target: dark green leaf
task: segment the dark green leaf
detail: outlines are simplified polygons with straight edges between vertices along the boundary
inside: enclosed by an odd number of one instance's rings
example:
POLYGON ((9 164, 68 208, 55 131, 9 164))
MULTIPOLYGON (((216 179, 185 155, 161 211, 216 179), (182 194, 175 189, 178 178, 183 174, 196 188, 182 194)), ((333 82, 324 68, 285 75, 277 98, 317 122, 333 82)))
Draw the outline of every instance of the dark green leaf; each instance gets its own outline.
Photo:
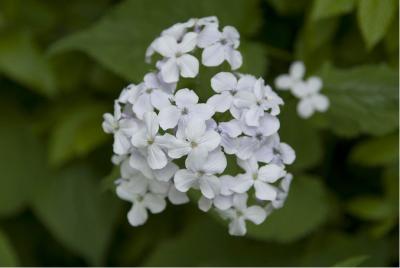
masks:
POLYGON ((355 267, 359 266, 365 262, 369 257, 370 256, 362 255, 361 256, 357 256, 348 258, 334 265, 334 267, 355 267))
POLYGON ((393 216, 393 208, 390 203, 383 199, 371 196, 364 196, 362 197, 358 197, 350 201, 347 206, 347 210, 353 215, 362 219, 367 220, 381 220, 393 216))
POLYGON ((331 17, 340 15, 345 14, 351 12, 354 6, 355 2, 355 0, 315 0, 313 5, 311 17, 315 20, 331 17))
POLYGON ((17 258, 16 253, 15 253, 13 248, 9 242, 5 234, 0 230, 0 266, 5 267, 18 266, 17 258))

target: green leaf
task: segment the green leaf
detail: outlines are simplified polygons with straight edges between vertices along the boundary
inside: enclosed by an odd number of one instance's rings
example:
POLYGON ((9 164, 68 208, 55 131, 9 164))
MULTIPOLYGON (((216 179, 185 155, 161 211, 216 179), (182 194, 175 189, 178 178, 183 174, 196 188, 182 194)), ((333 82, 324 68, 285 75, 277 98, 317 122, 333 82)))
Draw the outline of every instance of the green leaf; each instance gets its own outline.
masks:
POLYGON ((298 116, 296 109, 297 100, 296 102, 292 100, 286 102, 280 115, 281 127, 279 131, 281 139, 281 142, 284 142, 292 146, 296 153, 296 160, 289 168, 297 171, 306 169, 314 166, 321 161, 323 154, 323 146, 318 131, 309 122, 302 119, 298 116))
POLYGON ((280 15, 284 16, 295 15, 303 13, 304 11, 308 6, 310 1, 308 0, 299 0, 295 1, 289 0, 267 0, 267 1, 280 15))
POLYGON ((51 164, 58 166, 76 157, 80 157, 86 155, 98 146, 105 142, 108 137, 103 131, 101 127, 102 118, 102 114, 107 111, 107 106, 100 103, 82 103, 73 107, 67 111, 63 111, 63 114, 57 119, 58 121, 51 135, 49 143, 49 158, 51 164))
POLYGON ((162 30, 178 22, 184 21, 192 17, 198 17, 214 15, 218 16, 222 25, 228 24, 237 27, 240 32, 245 35, 253 34, 257 29, 260 23, 260 13, 257 0, 214 1, 210 0, 196 1, 177 0, 172 5, 169 1, 157 0, 152 1, 142 0, 126 0, 115 8, 101 20, 88 29, 69 36, 59 41, 52 47, 51 52, 55 53, 72 50, 82 51, 88 54, 103 65, 124 78, 138 82, 151 67, 143 62, 146 49, 162 30))
POLYGON ((330 208, 327 197, 327 193, 319 178, 307 176, 295 176, 290 189, 289 195, 284 207, 272 213, 262 225, 248 225, 248 236, 257 239, 262 240, 284 242, 291 242, 302 238, 318 228, 322 224, 326 221, 329 214, 330 208))
POLYGON ((0 266, 5 267, 18 266, 18 263, 16 254, 12 246, 8 240, 5 234, 0 230, 0 266))
POLYGON ((392 163, 397 161, 399 157, 399 150, 398 152, 399 144, 399 138, 398 133, 394 135, 386 136, 382 137, 374 138, 364 141, 356 145, 350 154, 350 158, 352 162, 363 165, 370 166, 377 166, 388 165, 392 163))
POLYGON ((357 256, 351 257, 339 262, 340 263, 335 264, 334 267, 355 267, 359 266, 365 262, 369 257, 370 256, 362 255, 361 256, 357 256))
POLYGON ((399 100, 398 83, 398 73, 384 65, 367 65, 346 69, 337 69, 329 65, 325 65, 320 74, 324 84, 322 93, 327 95, 330 101, 330 106, 327 112, 314 115, 312 119, 318 125, 332 129, 336 133, 343 136, 352 137, 360 134, 383 135, 391 133, 397 129, 399 120, 398 115, 398 104, 399 100))
POLYGON ((366 220, 381 220, 393 216, 393 208, 389 202, 384 199, 371 196, 363 196, 352 199, 347 205, 348 212, 357 217, 366 220))
POLYGON ((103 264, 105 253, 109 244, 113 231, 114 224, 119 211, 118 203, 116 198, 110 196, 106 193, 102 193, 93 173, 86 167, 75 166, 67 169, 52 178, 42 185, 33 200, 33 209, 35 213, 42 222, 63 245, 72 251, 84 257, 90 264, 95 266, 103 264))
POLYGON ((330 17, 341 15, 351 12, 354 8, 355 0, 315 0, 313 6, 311 15, 312 19, 317 20, 330 17))
POLYGON ((387 0, 383 1, 379 0, 358 0, 358 10, 357 15, 358 23, 367 46, 370 49, 374 47, 384 36, 388 29, 397 11, 397 0, 387 0))
POLYGON ((25 206, 32 193, 36 188, 38 183, 44 175, 45 167, 45 160, 43 152, 43 146, 37 139, 29 126, 29 117, 18 113, 15 109, 16 104, 11 104, 14 108, 6 108, 7 104, 3 103, 0 109, 0 168, 1 172, 0 177, 0 216, 7 216, 21 211, 25 206))
POLYGON ((0 38, 0 72, 24 85, 38 93, 50 97, 55 96, 57 90, 51 68, 49 62, 39 50, 36 46, 31 35, 27 33, 14 32, 9 34, 3 34, 0 38))

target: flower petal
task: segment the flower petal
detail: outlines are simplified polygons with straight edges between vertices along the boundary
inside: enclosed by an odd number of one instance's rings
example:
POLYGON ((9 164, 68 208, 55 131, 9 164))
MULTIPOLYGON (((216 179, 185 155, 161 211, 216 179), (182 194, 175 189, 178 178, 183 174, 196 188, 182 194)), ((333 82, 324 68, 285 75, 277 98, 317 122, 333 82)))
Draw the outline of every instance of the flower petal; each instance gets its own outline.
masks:
POLYGON ((305 67, 303 62, 299 61, 294 61, 296 62, 292 63, 289 69, 289 72, 290 76, 297 80, 298 80, 302 79, 305 73, 305 67))
POLYGON ((215 44, 205 48, 202 53, 202 61, 203 65, 208 66, 217 66, 223 63, 225 56, 224 48, 221 44, 217 43, 215 44))
POLYGON ((213 203, 211 199, 206 198, 203 196, 202 195, 198 201, 198 208, 204 212, 208 212, 211 208, 213 203))
POLYGON ((205 48, 213 44, 219 40, 221 38, 222 34, 223 33, 219 32, 218 27, 215 25, 211 25, 204 27, 202 31, 199 34, 197 39, 198 45, 201 48, 205 48))
POLYGON ((171 203, 175 205, 178 205, 187 203, 190 201, 186 193, 183 193, 177 190, 173 184, 172 183, 170 189, 168 193, 168 198, 171 203))
POLYGON ((253 185, 254 184, 254 180, 247 174, 241 174, 243 175, 239 175, 232 181, 231 190, 236 193, 244 193, 248 191, 253 185))
POLYGON ((165 199, 159 195, 149 193, 147 194, 146 194, 143 200, 143 205, 150 210, 153 214, 162 212, 165 209, 166 205, 165 199))
POLYGON ((229 224, 229 234, 235 236, 243 236, 247 233, 245 221, 243 217, 239 217, 241 218, 233 219, 229 224))
POLYGON ((168 129, 173 128, 177 125, 179 120, 181 116, 181 113, 179 109, 175 106, 171 106, 165 107, 159 111, 159 120, 161 128, 165 130, 168 129))
POLYGON ((269 200, 267 201, 275 200, 277 196, 277 192, 276 188, 266 183, 259 180, 256 180, 254 184, 256 198, 262 200, 269 200))
POLYGON ((294 84, 292 79, 291 76, 285 74, 278 76, 275 80, 275 84, 276 88, 283 90, 288 90, 292 88, 294 84))
POLYGON ((259 179, 265 182, 273 183, 284 176, 285 176, 286 173, 283 167, 280 166, 275 164, 268 164, 264 166, 262 166, 259 170, 259 179))
POLYGON ((178 169, 179 169, 177 165, 171 162, 169 162, 165 167, 160 169, 154 170, 153 171, 155 178, 160 181, 164 181, 165 182, 170 180, 175 174, 178 169))
POLYGON ((161 69, 161 75, 164 81, 168 83, 173 83, 178 81, 179 80, 179 76, 180 70, 179 70, 177 62, 175 58, 171 58, 164 62, 163 62, 160 69, 161 69))
POLYGON ((187 88, 183 88, 185 89, 181 89, 175 93, 175 101, 178 107, 185 107, 197 104, 199 99, 197 95, 194 91, 187 88))
POLYGON ((140 95, 133 105, 132 108, 133 111, 139 119, 143 119, 143 117, 146 112, 150 112, 153 111, 153 107, 151 103, 150 95, 145 93, 141 95, 140 95))
POLYGON ((181 76, 184 77, 191 78, 196 77, 199 71, 199 63, 197 59, 193 56, 188 54, 185 54, 178 58, 177 59, 177 64, 179 67, 181 76))
POLYGON ((328 109, 330 102, 329 104, 329 99, 325 96, 321 94, 314 94, 316 95, 312 96, 312 101, 316 110, 320 112, 324 112, 328 109))
POLYGON ((305 118, 305 119, 311 117, 314 112, 314 107, 312 102, 309 98, 305 98, 301 100, 300 101, 297 106, 297 111, 300 117, 305 118))
POLYGON ((176 41, 173 37, 169 36, 162 36, 158 38, 157 38, 153 44, 153 49, 160 54, 165 57, 172 57, 176 54, 178 47, 178 45, 176 41))
POLYGON ((214 91, 218 93, 220 93, 224 91, 230 91, 236 89, 237 84, 237 80, 235 76, 232 73, 228 72, 220 72, 212 77, 211 82, 211 86, 214 91))
POLYGON ((161 90, 153 90, 150 96, 152 106, 158 109, 159 110, 163 109, 162 108, 170 106, 171 103, 170 100, 171 95, 161 90))
POLYGON ((220 135, 216 132, 212 130, 209 130, 205 132, 204 135, 199 138, 196 139, 196 143, 197 142, 199 147, 203 147, 204 148, 209 152, 213 150, 218 147, 219 144, 220 146, 221 139, 220 135))
POLYGON ((211 199, 213 198, 220 193, 220 183, 219 179, 216 176, 204 175, 203 176, 199 178, 199 186, 202 194, 207 198, 211 199))
POLYGON ((241 67, 243 60, 241 53, 239 51, 235 50, 232 48, 225 48, 225 57, 226 59, 230 65, 232 70, 235 70, 241 67))
POLYGON ((148 144, 147 137, 147 133, 146 129, 143 128, 141 129, 135 133, 134 132, 131 138, 131 142, 135 147, 140 148, 146 147, 148 144))
POLYGON ((118 155, 120 155, 127 154, 131 146, 131 143, 127 137, 119 131, 114 134, 113 152, 118 155))
POLYGON ((225 169, 227 165, 227 161, 225 156, 223 152, 220 150, 216 150, 210 153, 209 153, 206 161, 203 166, 203 171, 208 174, 214 174, 218 173, 218 174, 222 173, 225 169))
POLYGON ((182 169, 177 171, 174 177, 174 181, 176 189, 181 192, 186 192, 192 187, 197 185, 198 179, 195 175, 195 174, 185 169, 182 169))
POLYGON ((198 34, 193 32, 187 32, 183 37, 181 43, 178 44, 178 48, 179 52, 183 53, 187 53, 191 51, 196 47, 197 39, 198 34))
POLYGON ((157 144, 154 143, 148 147, 148 152, 147 159, 149 166, 153 169, 159 169, 164 168, 167 164, 167 158, 165 154, 162 150, 157 144))
POLYGON ((207 100, 207 104, 213 107, 215 111, 223 113, 224 112, 225 112, 231 107, 233 99, 231 95, 232 94, 226 93, 228 92, 224 92, 221 94, 216 94, 212 96, 207 100))
POLYGON ((255 224, 259 225, 260 224, 265 220, 267 216, 266 211, 262 208, 258 206, 251 206, 246 209, 244 213, 244 217, 255 224))
POLYGON ((138 226, 142 225, 146 222, 148 218, 148 214, 144 206, 140 203, 135 203, 130 210, 127 215, 128 221, 132 226, 138 226))

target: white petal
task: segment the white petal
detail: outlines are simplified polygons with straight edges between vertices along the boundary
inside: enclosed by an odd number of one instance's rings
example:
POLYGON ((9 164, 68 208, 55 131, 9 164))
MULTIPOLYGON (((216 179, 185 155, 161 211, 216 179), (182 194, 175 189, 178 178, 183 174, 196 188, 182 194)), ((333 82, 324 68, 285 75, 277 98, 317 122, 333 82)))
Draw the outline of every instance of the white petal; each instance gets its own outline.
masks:
POLYGON ((254 154, 254 156, 259 162, 268 163, 274 158, 273 150, 272 146, 268 144, 265 144, 258 148, 257 148, 254 154))
POLYGON ((223 29, 222 33, 224 37, 225 38, 233 43, 235 46, 235 48, 238 44, 235 43, 238 42, 240 37, 240 35, 236 28, 232 26, 225 26, 223 29))
POLYGON ((178 107, 185 107, 197 104, 199 99, 195 92, 186 88, 182 89, 180 89, 175 95, 175 101, 178 107))
POLYGON ((229 228, 229 234, 235 236, 244 236, 246 233, 246 226, 245 221, 243 217, 241 217, 237 219, 233 219, 231 223, 230 221, 229 228))
POLYGON ((213 198, 220 193, 220 183, 219 179, 215 176, 203 175, 203 176, 199 178, 199 184, 201 192, 205 197, 211 199, 213 198))
POLYGON ((260 108, 257 106, 252 106, 246 113, 245 118, 246 124, 250 126, 259 126, 260 122, 260 116, 261 118, 264 114, 264 111, 260 108))
POLYGON ((255 83, 257 80, 254 76, 250 75, 242 75, 239 80, 237 85, 237 89, 240 91, 244 90, 246 91, 250 91, 253 87, 255 83))
POLYGON ((283 167, 280 166, 275 164, 269 164, 264 166, 259 169, 259 179, 263 181, 273 183, 279 179, 279 178, 283 177, 286 173, 283 168, 283 167))
POLYGON ((202 53, 202 61, 203 65, 208 66, 217 66, 223 63, 223 62, 225 58, 225 53, 224 48, 221 44, 217 43, 215 44, 205 48, 202 53))
POLYGON ((179 169, 177 165, 171 162, 169 162, 164 168, 156 170, 153 171, 154 175, 158 181, 169 181, 175 174, 178 169, 179 169))
POLYGON ((296 157, 295 152, 292 147, 285 143, 281 143, 280 146, 280 153, 282 161, 286 164, 289 165, 293 163, 296 157))
POLYGON ((204 135, 205 135, 206 129, 206 125, 204 120, 193 118, 193 119, 189 121, 185 129, 185 136, 186 136, 188 140, 192 141, 196 140, 204 135))
POLYGON ((212 203, 213 203, 211 199, 206 198, 203 196, 202 195, 198 201, 198 205, 199 209, 203 211, 203 212, 207 212, 211 209, 212 203))
POLYGON ((228 122, 223 122, 219 124, 219 129, 223 131, 222 132, 233 138, 239 136, 242 132, 240 122, 239 120, 232 119, 234 120, 232 120, 228 122))
POLYGON ((130 210, 127 215, 129 223, 133 226, 138 226, 142 225, 146 222, 148 218, 148 214, 146 210, 141 203, 136 203, 138 204, 133 204, 132 208, 130 210))
POLYGON ((220 93, 224 91, 230 91, 236 89, 237 84, 237 80, 235 76, 232 73, 228 72, 221 72, 212 77, 211 82, 211 86, 215 92, 220 93))
POLYGON ((261 224, 265 220, 267 216, 266 211, 262 208, 258 206, 251 206, 245 210, 244 215, 245 218, 251 221, 255 224, 261 224))
POLYGON ((180 169, 182 170, 177 171, 174 177, 174 181, 176 189, 181 192, 186 192, 192 187, 196 185, 198 181, 198 178, 191 172, 185 169, 180 169))
POLYGON ((320 91, 322 87, 323 83, 322 81, 319 77, 313 76, 311 77, 309 77, 306 82, 309 88, 310 93, 316 93, 320 91))
POLYGON ((302 79, 305 73, 305 68, 304 63, 300 61, 295 61, 297 62, 292 63, 289 69, 289 72, 290 76, 297 80, 302 79))
POLYGON ((168 129, 173 128, 177 125, 179 120, 181 116, 181 113, 179 109, 175 106, 171 106, 165 107, 159 111, 159 120, 161 128, 165 130, 168 129))
POLYGON ((131 142, 135 147, 140 148, 146 147, 148 144, 147 136, 147 132, 146 129, 142 128, 142 129, 132 135, 131 140, 131 142))
POLYGON ((153 90, 150 96, 151 96, 151 104, 156 108, 159 110, 163 109, 162 108, 170 106, 170 95, 165 92, 161 90, 153 90))
POLYGON ((254 184, 256 198, 262 200, 267 200, 272 201, 270 200, 275 200, 277 196, 277 189, 272 186, 266 183, 259 180, 256 180, 254 184))
POLYGON ((171 203, 175 205, 178 205, 187 203, 190 201, 186 193, 183 193, 177 190, 174 185, 171 185, 170 189, 168 193, 168 198, 171 203))
POLYGON ((147 160, 142 154, 137 151, 132 151, 129 158, 129 165, 133 168, 143 173, 143 175, 150 179, 154 178, 153 177, 153 172, 147 162, 147 160))
POLYGON ((198 146, 204 148, 209 152, 213 150, 218 147, 219 144, 220 146, 221 139, 220 135, 216 132, 212 130, 209 130, 205 132, 204 135, 197 139, 196 140, 197 144, 198 142, 198 146))
POLYGON ((131 144, 128 138, 120 132, 119 131, 115 133, 114 138, 113 148, 113 152, 118 155, 122 155, 128 153, 129 150, 131 146, 131 144))
POLYGON ((209 25, 211 26, 207 26, 199 33, 197 41, 200 48, 205 48, 213 44, 218 41, 221 37, 222 34, 219 32, 217 26, 213 25, 209 25))
POLYGON ((291 89, 294 83, 293 82, 292 78, 288 75, 284 74, 279 76, 275 79, 275 86, 279 89, 283 90, 287 90, 291 89))
POLYGON ((159 128, 159 123, 157 115, 155 112, 146 112, 144 115, 144 121, 146 125, 147 133, 151 137, 155 137, 158 132, 159 128))
POLYGON ((190 111, 191 116, 196 117, 194 118, 199 118, 203 120, 207 120, 211 118, 214 114, 215 112, 214 108, 211 105, 207 104, 201 103, 199 104, 193 105, 191 108, 191 113, 190 111))
POLYGON ((309 118, 314 112, 314 108, 313 104, 309 98, 304 98, 298 103, 297 107, 297 111, 300 117, 305 118, 309 118))
POLYGON ((247 207, 247 202, 248 196, 245 192, 244 194, 235 194, 233 197, 233 203, 234 207, 242 211, 244 211, 247 207))
POLYGON ((249 176, 246 174, 241 174, 243 175, 238 175, 233 181, 232 183, 231 190, 235 192, 236 193, 244 193, 248 191, 253 185, 254 184, 254 180, 249 176))
POLYGON ((153 49, 160 54, 165 57, 172 57, 176 54, 178 47, 178 45, 176 41, 173 37, 169 36, 163 36, 156 39, 153 45, 153 49))
POLYGON ((221 93, 223 94, 216 94, 212 96, 207 100, 207 104, 213 107, 215 111, 220 112, 225 112, 231 107, 232 103, 232 95, 226 92, 221 93))
POLYGON ((240 144, 238 139, 236 138, 232 138, 227 135, 221 135, 221 145, 223 148, 225 153, 228 154, 236 154, 240 144))
POLYGON ((214 198, 214 202, 213 202, 216 208, 223 210, 230 209, 228 208, 232 207, 232 198, 227 196, 226 196, 219 195, 214 198))
POLYGON ((153 179, 152 180, 148 180, 149 182, 149 187, 148 191, 152 193, 157 194, 164 196, 166 195, 169 189, 169 185, 170 186, 168 182, 164 182, 153 179))
POLYGON ((241 67, 243 60, 242 56, 240 52, 231 48, 225 48, 225 57, 228 62, 230 65, 232 70, 235 70, 241 67))
POLYGON ((148 147, 148 152, 147 159, 149 166, 153 169, 159 169, 164 168, 167 164, 167 158, 165 154, 162 150, 157 144, 154 143, 148 147))
POLYGON ((169 59, 161 65, 161 75, 165 82, 169 83, 173 83, 178 81, 179 80, 179 76, 180 70, 179 70, 177 62, 175 58, 171 58, 169 59))
POLYGON ((246 160, 238 159, 237 160, 237 164, 245 171, 250 174, 252 174, 258 172, 259 167, 257 161, 254 157, 252 157, 246 160))
POLYGON ((181 76, 184 77, 191 78, 196 77, 199 71, 199 63, 197 59, 193 56, 188 54, 185 54, 178 58, 177 59, 177 63, 179 67, 181 76))
POLYGON ((197 33, 191 32, 189 32, 185 34, 181 42, 178 46, 178 48, 179 52, 184 53, 190 52, 191 51, 195 48, 197 41, 197 33))
POLYGON ((308 85, 302 81, 301 81, 294 83, 294 84, 292 88, 292 94, 298 98, 303 98, 310 94, 310 89, 308 85))
POLYGON ((257 139, 255 138, 245 136, 243 137, 239 137, 239 146, 237 150, 237 156, 241 159, 246 159, 250 158, 259 147, 259 143, 257 139))
POLYGON ((149 112, 153 111, 153 107, 151 103, 150 95, 148 94, 144 94, 140 95, 132 107, 133 111, 139 119, 143 119, 143 115, 147 112, 149 112))
POLYGON ((280 122, 278 118, 269 114, 265 113, 263 117, 260 118, 260 127, 259 129, 261 133, 265 136, 269 136, 275 133, 279 130, 280 126, 280 122))
POLYGON ((192 148, 185 161, 185 166, 189 169, 195 172, 203 170, 203 166, 206 160, 207 160, 208 152, 205 148, 199 147, 194 147, 196 148, 192 148))
POLYGON ((143 200, 143 205, 150 210, 153 214, 162 212, 165 209, 166 205, 165 199, 158 195, 148 193, 150 194, 146 194, 143 200))
POLYGON ((207 173, 207 174, 211 174, 222 173, 225 169, 227 165, 227 161, 225 156, 223 152, 219 150, 212 151, 214 152, 209 153, 206 161, 203 166, 203 171, 207 173))
POLYGON ((329 105, 329 99, 325 96, 321 94, 316 94, 312 97, 312 101, 316 110, 320 112, 324 112, 328 109, 329 105))

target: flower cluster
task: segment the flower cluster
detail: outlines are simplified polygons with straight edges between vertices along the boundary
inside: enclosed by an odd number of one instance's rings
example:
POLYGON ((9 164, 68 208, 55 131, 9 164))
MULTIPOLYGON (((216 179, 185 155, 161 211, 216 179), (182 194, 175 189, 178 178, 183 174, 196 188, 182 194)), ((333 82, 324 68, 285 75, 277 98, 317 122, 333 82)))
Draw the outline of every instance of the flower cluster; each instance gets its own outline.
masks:
POLYGON ((289 74, 284 74, 277 77, 275 81, 275 84, 278 89, 285 90, 290 90, 292 94, 300 100, 297 106, 297 110, 299 115, 303 118, 308 118, 312 116, 315 111, 321 112, 325 112, 329 107, 329 99, 324 95, 319 92, 322 88, 322 81, 319 77, 313 76, 309 77, 307 80, 303 80, 305 72, 305 67, 303 62, 297 61, 292 63, 289 70, 289 74))
POLYGON ((146 74, 142 83, 135 85, 131 84, 122 91, 114 106, 114 114, 104 114, 103 131, 114 135, 113 155, 112 162, 120 167, 121 178, 117 180, 117 193, 119 197, 134 204, 128 214, 129 223, 134 226, 143 225, 146 221, 149 213, 159 213, 165 209, 167 199, 173 204, 182 204, 189 201, 187 194, 196 191, 201 194, 197 204, 203 212, 212 209, 225 219, 229 220, 229 234, 234 235, 244 235, 246 231, 246 219, 260 225, 273 210, 282 207, 288 194, 292 176, 284 168, 295 160, 294 150, 287 144, 280 141, 279 133, 280 123, 278 117, 283 101, 262 78, 235 72, 219 72, 212 77, 210 85, 215 93, 205 103, 201 103, 195 91, 187 88, 179 88, 178 83, 181 77, 193 78, 199 74, 199 60, 193 55, 196 50, 201 52, 201 63, 206 66, 217 66, 226 61, 233 71, 242 65, 242 56, 237 49, 240 43, 239 34, 235 27, 227 26, 220 31, 217 17, 207 17, 176 24, 161 33, 161 36, 154 40, 146 52, 146 57, 149 62, 156 53, 160 57, 156 64, 157 71, 146 74), (236 174, 228 174, 232 168, 242 170, 236 174), (238 164, 232 163, 228 166, 228 157, 238 164), (225 118, 224 122, 216 118, 225 118))

